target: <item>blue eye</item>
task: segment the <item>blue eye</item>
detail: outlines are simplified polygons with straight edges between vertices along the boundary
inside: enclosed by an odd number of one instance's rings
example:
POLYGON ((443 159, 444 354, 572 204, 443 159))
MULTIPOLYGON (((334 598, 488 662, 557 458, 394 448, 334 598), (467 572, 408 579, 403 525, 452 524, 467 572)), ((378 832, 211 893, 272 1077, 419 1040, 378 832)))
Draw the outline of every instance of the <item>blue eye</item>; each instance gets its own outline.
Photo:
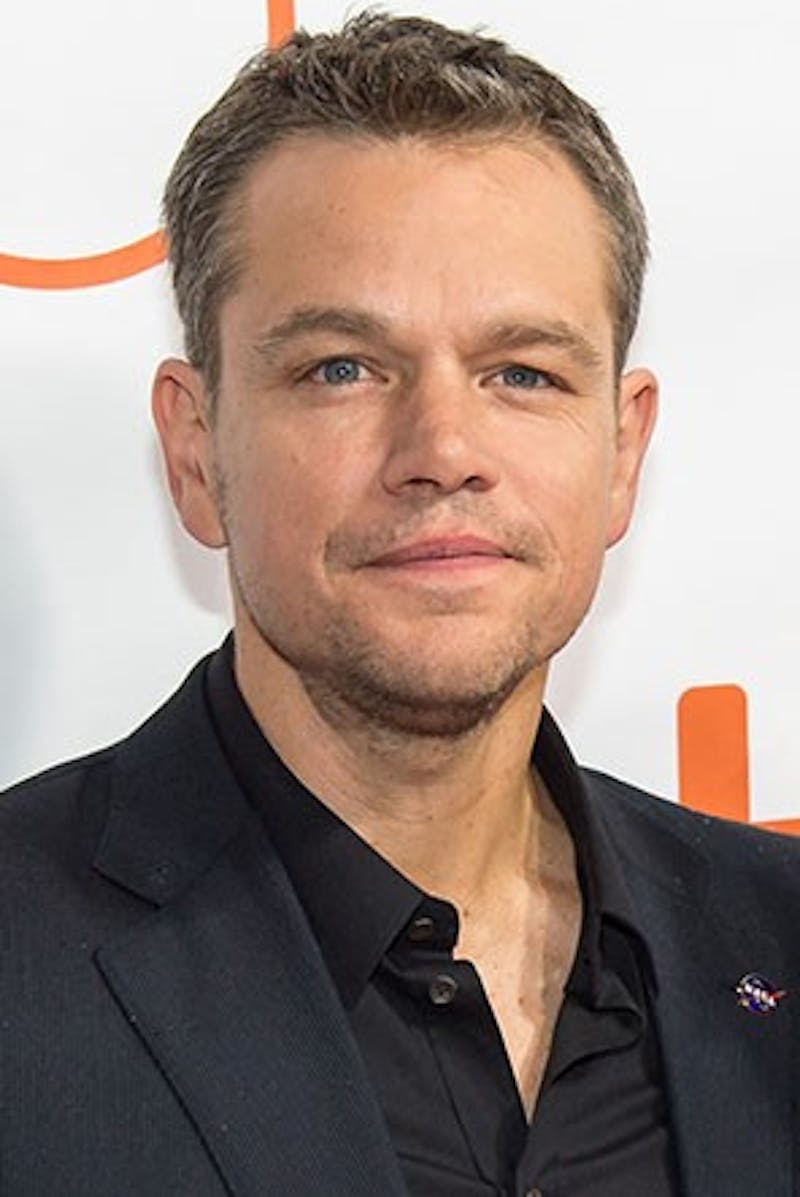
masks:
POLYGON ((520 365, 511 365, 500 371, 500 377, 505 384, 515 388, 531 390, 554 385, 552 377, 548 374, 536 368, 520 365))
POLYGON ((320 381, 332 386, 340 386, 358 382, 361 377, 361 364, 353 359, 345 358, 332 358, 316 367, 311 376, 312 378, 316 375, 320 381))

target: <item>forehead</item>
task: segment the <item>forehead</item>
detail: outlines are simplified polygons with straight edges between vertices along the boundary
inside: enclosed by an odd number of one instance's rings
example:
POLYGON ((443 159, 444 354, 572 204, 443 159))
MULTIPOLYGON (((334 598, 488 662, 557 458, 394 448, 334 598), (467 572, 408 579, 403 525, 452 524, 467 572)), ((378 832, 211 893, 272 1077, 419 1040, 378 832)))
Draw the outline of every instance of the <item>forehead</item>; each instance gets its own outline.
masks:
POLYGON ((232 300, 266 309, 303 302, 397 307, 397 317, 416 311, 420 320, 469 313, 496 303, 543 305, 584 325, 610 320, 608 241, 606 220, 584 183, 563 155, 535 138, 439 141, 409 137, 390 141, 316 135, 290 138, 254 166, 241 192, 234 217, 239 274, 232 300))

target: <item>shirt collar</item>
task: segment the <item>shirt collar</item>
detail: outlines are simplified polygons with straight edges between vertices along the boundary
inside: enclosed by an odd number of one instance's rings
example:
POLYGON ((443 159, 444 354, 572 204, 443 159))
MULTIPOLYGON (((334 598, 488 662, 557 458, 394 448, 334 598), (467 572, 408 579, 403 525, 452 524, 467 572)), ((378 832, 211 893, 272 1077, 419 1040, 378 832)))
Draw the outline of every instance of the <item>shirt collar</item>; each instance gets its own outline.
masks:
POLYGON ((638 919, 621 860, 603 819, 591 800, 584 777, 554 719, 544 708, 533 752, 533 763, 564 820, 575 847, 576 865, 583 903, 584 916, 577 957, 570 983, 579 988, 588 988, 586 995, 593 1005, 614 1005, 607 974, 602 967, 603 962, 619 955, 603 940, 614 937, 607 932, 611 926, 634 939, 633 946, 647 973, 648 984, 654 984, 645 934, 638 919))
MULTIPOLYGON (((304 910, 346 1009, 353 1007, 382 958, 422 905, 440 904, 405 877, 300 782, 282 762, 260 730, 238 689, 233 672, 233 640, 231 635, 209 660, 206 675, 206 695, 211 717, 231 767, 247 798, 257 807, 304 910)), ((581 774, 552 717, 544 710, 533 753, 533 765, 542 778, 573 839, 584 912, 579 948, 569 986, 593 1005, 606 1005, 613 997, 602 962, 602 927, 605 919, 639 934, 619 861, 603 825, 592 808, 581 774)))

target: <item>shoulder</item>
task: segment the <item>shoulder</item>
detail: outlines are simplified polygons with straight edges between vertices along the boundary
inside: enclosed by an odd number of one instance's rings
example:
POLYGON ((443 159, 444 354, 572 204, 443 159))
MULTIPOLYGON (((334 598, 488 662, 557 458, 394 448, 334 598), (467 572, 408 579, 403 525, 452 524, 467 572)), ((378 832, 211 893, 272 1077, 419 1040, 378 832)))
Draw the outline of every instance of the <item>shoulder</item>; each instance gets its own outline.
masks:
POLYGON ((710 816, 682 806, 603 773, 582 768, 582 775, 591 804, 618 844, 641 861, 646 861, 649 854, 674 854, 676 859, 685 852, 697 853, 707 859, 718 879, 734 876, 743 881, 749 876, 757 884, 783 878, 795 889, 800 882, 800 838, 783 835, 754 826, 710 816))
POLYGON ((0 859, 5 860, 4 869, 11 867, 11 860, 31 862, 31 855, 37 851, 63 856, 77 838, 82 840, 101 824, 107 807, 108 780, 116 748, 111 747, 56 766, 18 783, 0 794, 0 859))
POLYGON ((115 746, 50 769, 17 785, 0 795, 0 992, 5 1002, 40 1000, 47 975, 65 980, 81 970, 84 958, 118 922, 123 908, 131 905, 128 897, 100 885, 91 865, 102 840, 111 805, 112 777, 115 746))
POLYGON ((200 719, 197 713, 202 701, 201 662, 177 691, 133 733, 102 749, 55 766, 21 781, 0 794, 0 860, 4 861, 0 876, 10 868, 30 867, 37 854, 65 859, 73 853, 85 860, 92 853, 102 835, 115 790, 129 787, 139 778, 153 776, 171 766, 170 771, 175 775, 195 752, 200 719))

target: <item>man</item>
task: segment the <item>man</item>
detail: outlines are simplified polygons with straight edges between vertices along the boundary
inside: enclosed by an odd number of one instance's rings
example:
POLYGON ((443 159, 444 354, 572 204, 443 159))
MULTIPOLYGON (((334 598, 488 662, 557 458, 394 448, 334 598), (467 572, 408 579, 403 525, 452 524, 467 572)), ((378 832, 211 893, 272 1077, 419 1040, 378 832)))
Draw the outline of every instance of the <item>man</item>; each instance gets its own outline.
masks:
POLYGON ((644 218, 631 176, 598 115, 548 72, 495 42, 422 21, 360 16, 334 36, 295 35, 283 49, 257 56, 189 137, 167 185, 165 207, 175 288, 188 354, 158 367, 153 404, 174 503, 187 530, 204 544, 229 550, 235 633, 146 725, 123 743, 19 786, 2 801, 3 966, 0 1173, 5 1197, 266 1194, 624 1197, 798 1192, 796 1081, 791 1054, 797 934, 794 842, 709 821, 577 767, 542 704, 548 663, 580 623, 592 599, 605 550, 625 533, 656 408, 656 382, 648 370, 624 370, 647 255, 644 218))

